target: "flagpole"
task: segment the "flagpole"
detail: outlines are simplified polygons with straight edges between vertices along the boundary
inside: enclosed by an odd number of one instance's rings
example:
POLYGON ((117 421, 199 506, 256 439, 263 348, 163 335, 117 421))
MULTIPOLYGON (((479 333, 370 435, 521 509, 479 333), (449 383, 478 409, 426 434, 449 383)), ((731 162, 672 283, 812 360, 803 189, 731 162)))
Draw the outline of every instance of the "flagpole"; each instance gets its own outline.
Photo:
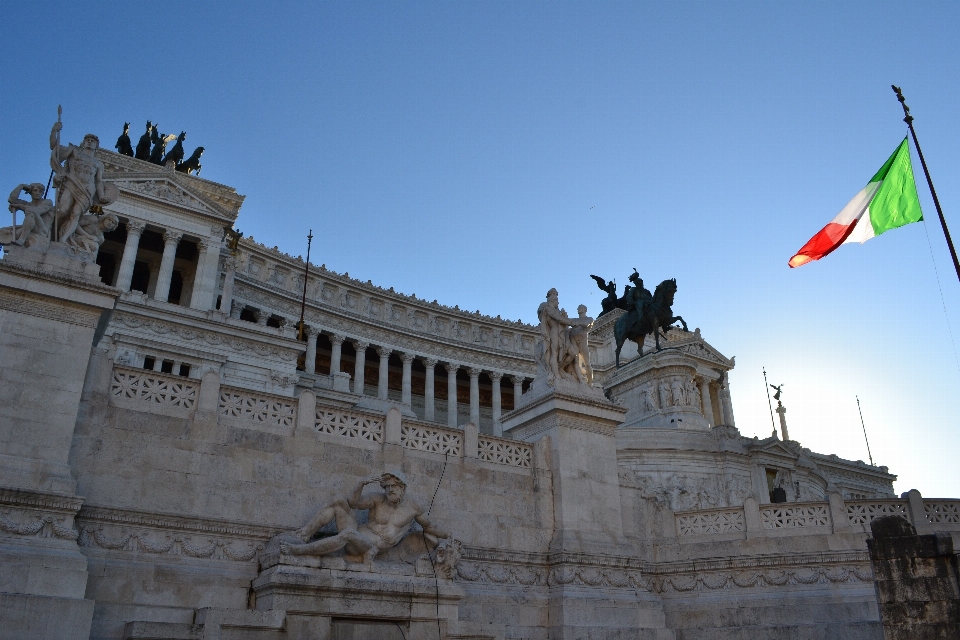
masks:
POLYGON ((766 372, 764 366, 763 372, 765 384, 765 388, 768 400, 768 407, 770 411, 771 423, 773 430, 775 435, 777 431, 773 416, 772 404, 770 399, 769 388, 766 372))
POLYGON ((863 431, 864 434, 871 466, 874 466, 874 464, 865 428, 865 424, 863 418, 858 396, 855 396, 857 402, 859 414, 860 414, 863 431))
POLYGON ((900 88, 891 84, 892 89, 896 93, 898 100, 901 104, 905 115, 904 120, 907 124, 915 145, 939 218, 953 261, 958 279, 960 281, 960 262, 955 249, 936 193, 912 123, 914 119, 910 113, 910 109, 906 104, 900 88))
POLYGON ((298 324, 298 340, 305 341, 305 303, 307 287, 307 281, 309 273, 309 268, 310 252, 312 241, 312 229, 311 229, 308 236, 308 248, 305 266, 303 291, 300 318, 298 324))

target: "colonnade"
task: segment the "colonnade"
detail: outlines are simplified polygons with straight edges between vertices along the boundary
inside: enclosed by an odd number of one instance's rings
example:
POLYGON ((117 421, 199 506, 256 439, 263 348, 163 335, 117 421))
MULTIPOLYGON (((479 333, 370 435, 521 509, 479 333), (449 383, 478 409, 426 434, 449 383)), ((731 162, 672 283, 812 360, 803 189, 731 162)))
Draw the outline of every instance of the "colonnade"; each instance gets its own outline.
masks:
MULTIPOLYGON (((398 351, 402 363, 401 404, 410 407, 412 402, 412 366, 414 360, 419 359, 425 367, 424 410, 423 420, 435 421, 436 411, 435 391, 436 377, 436 366, 442 362, 437 358, 403 351, 398 351)), ((479 376, 486 370, 450 361, 441 363, 447 375, 447 425, 453 428, 458 427, 457 396, 457 372, 464 367, 470 382, 469 407, 469 420, 478 426, 480 421, 480 395, 479 376)), ((501 435, 500 419, 502 412, 501 381, 505 374, 512 383, 514 402, 521 397, 525 376, 517 374, 508 374, 498 371, 486 371, 492 382, 492 400, 491 405, 494 435, 501 435)), ((365 383, 366 356, 370 343, 360 339, 350 339, 356 351, 352 390, 356 395, 364 395, 365 383)), ((375 349, 379 359, 377 387, 377 399, 388 401, 389 359, 395 350, 389 347, 377 345, 375 349)), ((305 372, 315 374, 318 332, 316 328, 306 327, 305 372)), ((330 373, 340 372, 343 343, 349 339, 341 334, 328 335, 331 345, 330 373)))
MULTIPOLYGON (((213 307, 221 242, 218 237, 200 238, 196 242, 199 253, 194 279, 190 304, 191 309, 207 310, 213 307)), ((172 229, 164 229, 162 233, 163 239, 163 249, 154 288, 153 299, 164 302, 168 301, 178 246, 183 238, 183 232, 172 229)), ((125 224, 127 235, 118 272, 116 287, 125 292, 130 290, 141 239, 147 225, 141 221, 131 220, 125 224)))

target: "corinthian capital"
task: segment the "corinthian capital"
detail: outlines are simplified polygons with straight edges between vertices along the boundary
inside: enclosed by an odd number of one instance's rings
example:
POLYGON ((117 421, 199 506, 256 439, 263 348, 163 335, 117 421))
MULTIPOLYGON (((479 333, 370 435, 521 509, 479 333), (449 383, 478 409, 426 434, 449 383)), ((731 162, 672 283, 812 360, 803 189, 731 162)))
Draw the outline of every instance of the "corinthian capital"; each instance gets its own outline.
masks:
POLYGON ((146 226, 144 222, 139 221, 135 220, 129 220, 126 224, 126 228, 128 235, 132 235, 141 236, 146 226))
POLYGON ((165 230, 163 234, 164 241, 165 245, 170 245, 168 244, 177 245, 182 240, 183 233, 178 231, 172 230, 165 230))

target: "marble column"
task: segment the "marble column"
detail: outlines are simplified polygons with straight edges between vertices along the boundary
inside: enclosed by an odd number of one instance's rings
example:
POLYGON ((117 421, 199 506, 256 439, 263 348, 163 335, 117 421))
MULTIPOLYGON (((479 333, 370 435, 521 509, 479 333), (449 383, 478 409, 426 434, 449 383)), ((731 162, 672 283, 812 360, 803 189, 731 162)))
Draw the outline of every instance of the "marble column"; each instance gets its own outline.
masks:
POLYGON ((154 299, 159 301, 168 302, 170 285, 173 271, 176 251, 178 245, 182 237, 182 232, 168 230, 163 233, 164 243, 164 247, 154 294, 154 299))
POLYGON ((435 421, 435 400, 434 396, 435 388, 435 368, 438 362, 436 359, 426 358, 423 361, 426 371, 424 398, 424 420, 431 421, 435 421))
POLYGON ((496 436, 502 436, 502 425, 500 424, 501 410, 501 380, 504 374, 500 372, 490 372, 490 376, 492 384, 492 411, 493 433, 496 436))
POLYGON ((315 374, 317 342, 318 336, 318 331, 310 326, 304 326, 304 332, 306 333, 307 341, 305 360, 305 372, 309 374, 315 374))
POLYGON ((410 408, 412 400, 412 363, 415 356, 411 353, 402 353, 401 356, 403 366, 402 373, 402 396, 401 403, 410 408))
POLYGON ((700 394, 701 392, 702 410, 703 414, 711 426, 718 426, 714 415, 710 389, 710 382, 706 377, 701 377, 699 380, 700 394))
POLYGON ((519 405, 520 398, 522 394, 522 387, 524 380, 524 376, 511 375, 510 379, 513 384, 514 394, 514 409, 516 409, 519 405))
POLYGON ((388 374, 389 357, 393 350, 386 347, 377 347, 376 350, 380 359, 379 367, 378 390, 378 398, 381 400, 388 400, 388 383, 389 379, 388 374))
POLYGON ((366 351, 369 346, 369 342, 359 341, 354 341, 356 352, 356 359, 354 375, 354 384, 353 393, 359 395, 364 395, 364 379, 366 351))
POLYGON ((728 426, 735 426, 735 421, 733 413, 732 404, 729 387, 729 380, 726 374, 724 375, 721 381, 721 385, 719 393, 720 397, 720 403, 723 414, 724 423, 728 426))
POLYGON ((265 311, 261 309, 256 311, 256 324, 260 326, 265 327, 270 314, 265 311))
POLYGON ((332 347, 331 352, 330 374, 332 375, 340 372, 342 352, 342 344, 345 338, 342 334, 334 334, 330 339, 332 347))
POLYGON ((219 236, 201 240, 198 244, 200 255, 196 275, 194 279, 193 291, 190 306, 195 309, 205 311, 215 308, 219 261, 221 242, 219 236))
POLYGON ((458 427, 457 404, 457 373, 460 367, 456 364, 446 362, 444 366, 448 373, 447 381, 448 399, 448 419, 447 423, 449 427, 454 428, 458 427))
POLYGON ((126 223, 127 236, 125 245, 117 278, 116 287, 125 292, 130 290, 131 282, 139 246, 139 242, 145 227, 144 223, 132 220, 126 223))
POLYGON ((236 269, 236 258, 233 256, 227 256, 224 260, 224 281, 219 308, 221 312, 231 314, 231 309, 236 269))
POLYGON ((471 367, 467 369, 470 379, 470 421, 479 428, 480 413, 479 396, 479 376, 482 370, 478 368, 471 367))

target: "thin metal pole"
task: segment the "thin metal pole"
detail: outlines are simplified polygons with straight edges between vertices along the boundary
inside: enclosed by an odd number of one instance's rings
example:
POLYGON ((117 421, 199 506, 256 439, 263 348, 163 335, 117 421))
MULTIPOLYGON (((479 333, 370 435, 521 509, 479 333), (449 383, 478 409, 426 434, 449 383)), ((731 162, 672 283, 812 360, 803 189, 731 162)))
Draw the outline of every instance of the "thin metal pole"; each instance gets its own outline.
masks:
POLYGON ((305 303, 307 288, 307 283, 310 257, 310 253, 312 241, 312 229, 310 229, 308 236, 308 248, 305 266, 303 290, 302 299, 300 319, 298 325, 298 340, 303 341, 305 336, 305 303))
POLYGON ((860 405, 858 396, 855 395, 858 406, 858 410, 860 414, 863 431, 865 438, 866 443, 868 450, 868 454, 870 461, 871 466, 875 466, 872 458, 872 454, 870 450, 869 442, 866 434, 865 425, 862 414, 862 410, 860 405))
POLYGON ((954 246, 936 193, 916 134, 912 123, 914 119, 910 113, 910 109, 906 104, 900 88, 892 84, 891 86, 903 108, 905 116, 903 121, 907 124, 924 171, 925 175, 939 218, 953 261, 958 279, 960 281, 960 261, 954 246))
POLYGON ((763 372, 765 384, 765 388, 768 400, 768 407, 770 411, 771 423, 774 433, 776 433, 776 427, 773 416, 772 405, 770 398, 768 381, 767 380, 767 376, 764 367, 763 372))

